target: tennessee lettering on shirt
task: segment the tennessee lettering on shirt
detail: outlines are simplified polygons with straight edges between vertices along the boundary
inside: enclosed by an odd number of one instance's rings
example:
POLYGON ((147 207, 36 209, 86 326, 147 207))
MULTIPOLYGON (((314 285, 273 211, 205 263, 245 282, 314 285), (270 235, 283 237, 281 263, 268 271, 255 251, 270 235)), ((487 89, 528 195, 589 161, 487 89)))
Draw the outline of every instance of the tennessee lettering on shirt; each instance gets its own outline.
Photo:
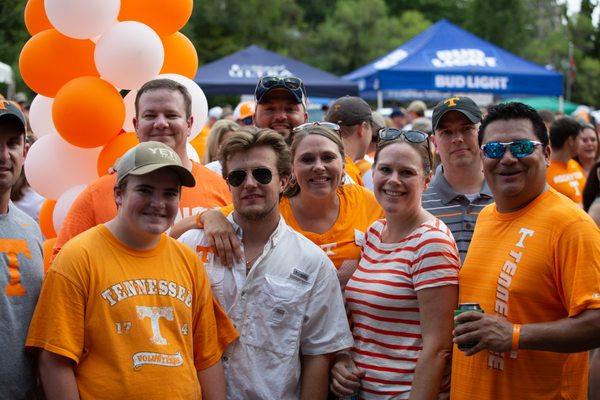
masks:
MULTIPOLYGON (((522 251, 510 249, 508 260, 505 261, 498 278, 494 311, 499 315, 505 318, 508 318, 509 308, 508 302, 509 300, 509 292, 512 280, 517 271, 518 265, 523 255, 522 251)), ((493 369, 504 370, 504 353, 500 353, 489 351, 488 366, 493 369)), ((525 249, 524 243, 526 238, 534 235, 535 231, 522 227, 519 231, 521 236, 515 245, 516 248, 525 249)), ((517 351, 511 351, 510 358, 517 358, 517 351)))
POLYGON ((128 298, 144 295, 151 295, 166 296, 177 299, 184 303, 187 307, 191 308, 192 302, 192 292, 187 288, 172 281, 149 279, 133 279, 120 282, 113 285, 101 292, 101 297, 108 302, 111 307, 115 305, 119 302, 128 298))

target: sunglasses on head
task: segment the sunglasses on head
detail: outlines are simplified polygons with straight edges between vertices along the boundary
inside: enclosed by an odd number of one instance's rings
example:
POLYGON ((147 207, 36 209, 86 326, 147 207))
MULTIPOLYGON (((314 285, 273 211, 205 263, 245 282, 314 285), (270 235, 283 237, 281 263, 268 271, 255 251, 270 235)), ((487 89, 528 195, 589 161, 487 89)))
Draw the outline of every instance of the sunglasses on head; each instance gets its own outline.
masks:
POLYGON ((415 143, 416 144, 426 142, 428 139, 428 135, 423 132, 415 130, 401 130, 394 128, 386 128, 388 127, 379 129, 379 140, 386 141, 394 140, 400 137, 411 143, 415 143))
POLYGON ((296 77, 286 77, 268 76, 264 76, 259 79, 259 85, 265 89, 269 89, 276 86, 283 86, 291 90, 297 90, 301 88, 303 84, 301 79, 296 77))
MULTIPOLYGON (((270 169, 263 167, 259 167, 251 170, 251 173, 255 181, 261 184, 265 185, 270 183, 272 179, 273 175, 272 171, 270 169)), ((246 170, 236 170, 230 172, 227 176, 227 181, 231 186, 236 187, 240 186, 245 181, 248 174, 246 170)))
POLYGON ((518 141, 506 142, 501 142, 495 141, 487 143, 481 146, 481 149, 487 158, 496 159, 501 159, 504 155, 508 146, 512 155, 516 158, 523 158, 532 154, 535 149, 535 147, 543 144, 540 142, 527 139, 516 140, 518 141))
POLYGON ((340 129, 339 125, 335 123, 323 121, 317 121, 315 122, 311 122, 302 124, 294 128, 293 129, 294 134, 295 133, 303 130, 315 127, 322 127, 328 129, 330 129, 338 133, 339 133, 340 129))

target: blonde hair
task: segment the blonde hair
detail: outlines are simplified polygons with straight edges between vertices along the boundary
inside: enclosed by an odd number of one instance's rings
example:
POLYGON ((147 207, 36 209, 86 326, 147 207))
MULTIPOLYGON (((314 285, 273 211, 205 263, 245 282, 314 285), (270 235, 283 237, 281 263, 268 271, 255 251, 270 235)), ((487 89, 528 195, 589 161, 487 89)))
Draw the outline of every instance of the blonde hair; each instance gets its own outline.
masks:
POLYGON ((213 125, 207 138, 206 145, 206 149, 203 158, 204 165, 214 161, 218 159, 218 151, 221 144, 222 138, 225 133, 238 131, 240 127, 235 121, 227 120, 218 120, 213 125))

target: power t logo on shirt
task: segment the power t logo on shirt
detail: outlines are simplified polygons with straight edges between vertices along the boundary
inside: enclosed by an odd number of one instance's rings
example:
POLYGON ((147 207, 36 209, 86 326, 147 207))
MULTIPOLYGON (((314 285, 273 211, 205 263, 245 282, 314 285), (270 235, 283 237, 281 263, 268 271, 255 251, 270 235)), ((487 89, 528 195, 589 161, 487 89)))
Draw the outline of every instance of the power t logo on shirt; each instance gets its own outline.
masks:
POLYGON ((30 259, 32 257, 26 240, 20 239, 0 239, 0 253, 6 253, 8 263, 7 264, 9 277, 9 281, 5 289, 6 295, 10 297, 15 296, 23 296, 26 294, 26 290, 21 281, 21 275, 19 269, 18 255, 21 254, 30 259))

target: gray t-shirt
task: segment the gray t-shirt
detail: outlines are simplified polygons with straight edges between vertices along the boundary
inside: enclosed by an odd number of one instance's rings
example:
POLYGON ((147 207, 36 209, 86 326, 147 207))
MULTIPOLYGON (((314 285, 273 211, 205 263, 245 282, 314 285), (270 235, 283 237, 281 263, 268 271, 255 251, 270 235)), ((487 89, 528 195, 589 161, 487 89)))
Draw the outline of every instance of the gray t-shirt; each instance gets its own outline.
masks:
POLYGON ((24 347, 29 325, 39 294, 43 276, 42 235, 36 222, 10 202, 8 213, 0 216, 0 400, 17 400, 34 398, 37 385, 37 378, 34 358, 24 347))

